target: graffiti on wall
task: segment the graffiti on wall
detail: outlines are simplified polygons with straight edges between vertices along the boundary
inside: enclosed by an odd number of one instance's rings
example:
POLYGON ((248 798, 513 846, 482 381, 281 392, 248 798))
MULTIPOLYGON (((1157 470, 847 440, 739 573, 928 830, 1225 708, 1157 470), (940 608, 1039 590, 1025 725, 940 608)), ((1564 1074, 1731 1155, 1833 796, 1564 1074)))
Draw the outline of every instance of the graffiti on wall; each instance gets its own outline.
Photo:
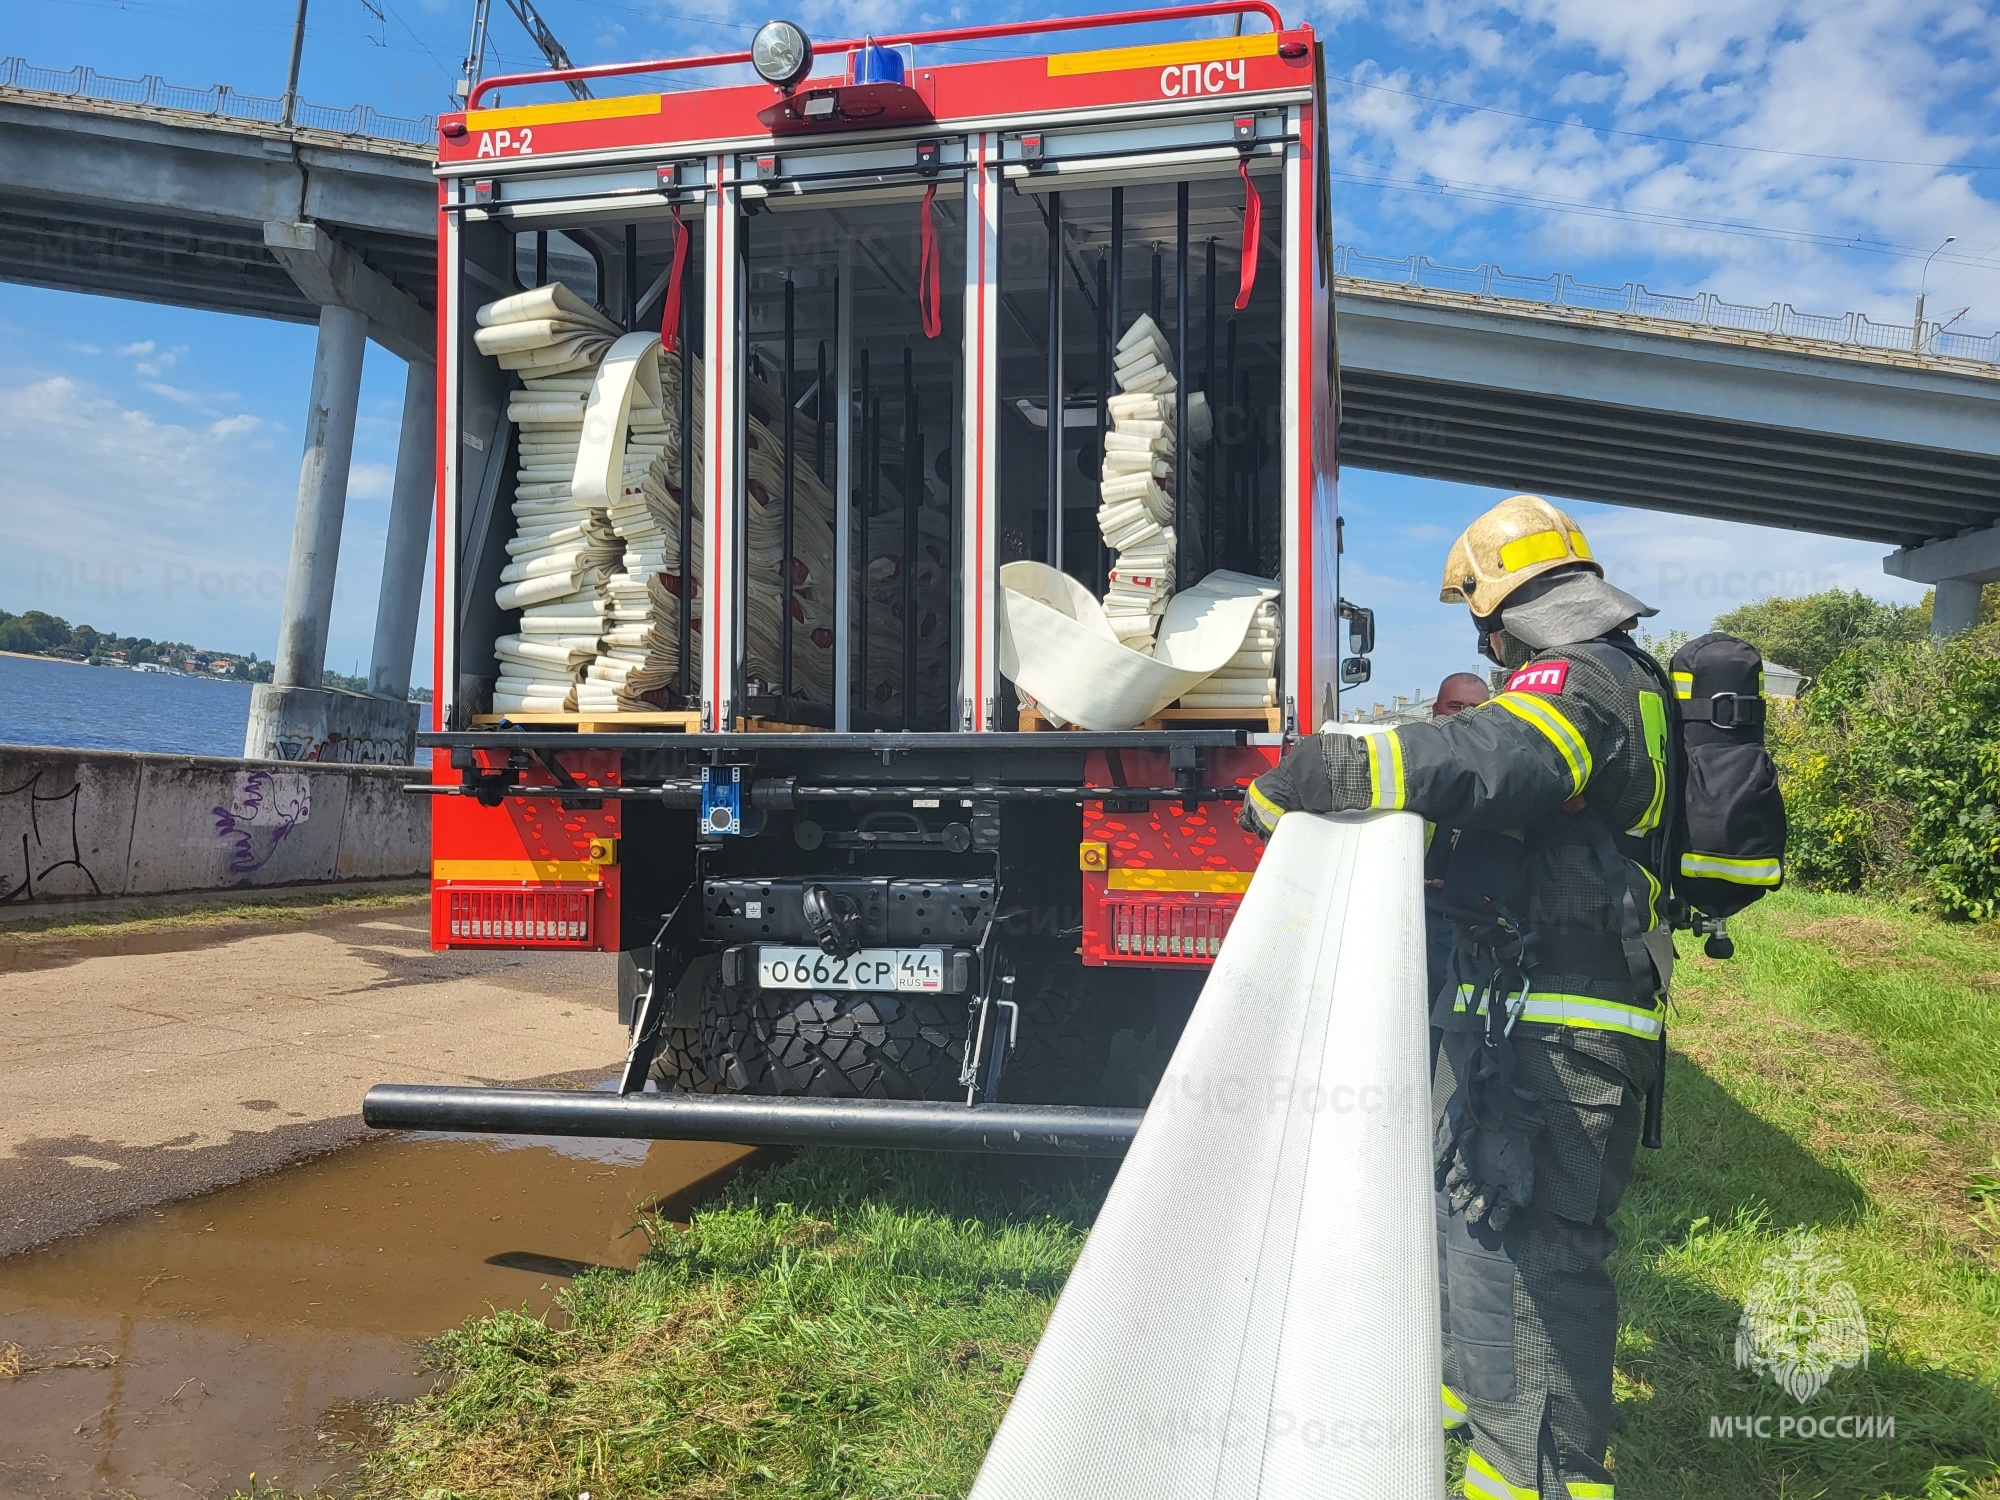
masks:
POLYGON ((237 774, 235 788, 229 804, 213 807, 217 837, 230 850, 229 872, 236 875, 252 874, 266 865, 293 829, 307 821, 311 814, 311 778, 302 774, 259 770, 237 774))
POLYGON ((272 759, 327 764, 378 765, 409 765, 412 760, 411 742, 402 738, 363 737, 345 735, 338 731, 331 731, 322 738, 301 734, 279 734, 271 738, 268 753, 272 759))
POLYGON ((11 787, 0 787, 0 903, 36 900, 36 882, 46 882, 59 871, 75 870, 89 883, 92 894, 102 895, 101 887, 83 859, 77 832, 80 786, 73 778, 66 792, 43 789, 44 772, 37 770, 25 781, 11 787))

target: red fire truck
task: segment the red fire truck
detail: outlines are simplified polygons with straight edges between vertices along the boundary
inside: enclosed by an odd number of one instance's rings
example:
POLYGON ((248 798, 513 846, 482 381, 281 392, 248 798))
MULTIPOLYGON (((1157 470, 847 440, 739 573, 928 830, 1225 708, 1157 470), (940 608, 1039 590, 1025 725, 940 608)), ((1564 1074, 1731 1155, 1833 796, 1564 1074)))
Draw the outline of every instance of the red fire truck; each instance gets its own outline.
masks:
MULTIPOLYGON (((433 748, 434 946, 618 953, 625 1094, 1093 1104, 1114 1031, 1173 1039, 1248 887, 1260 846, 1235 826, 1242 785, 1336 713, 1340 683, 1365 681, 1373 619, 1339 599, 1330 215, 1320 42, 1262 0, 826 42, 776 20, 743 52, 486 79, 439 128, 439 543, 433 748), (1197 684, 1178 628, 1217 583, 1255 595, 1227 667, 1197 684), (1030 692, 1022 598, 1074 597, 1077 652, 1040 643, 1030 692), (1085 31, 1091 49, 1012 57, 999 41, 1085 31), (644 77, 659 91, 559 97, 565 84, 644 77)), ((442 1115, 370 1100, 377 1123, 446 1123, 442 1115)))

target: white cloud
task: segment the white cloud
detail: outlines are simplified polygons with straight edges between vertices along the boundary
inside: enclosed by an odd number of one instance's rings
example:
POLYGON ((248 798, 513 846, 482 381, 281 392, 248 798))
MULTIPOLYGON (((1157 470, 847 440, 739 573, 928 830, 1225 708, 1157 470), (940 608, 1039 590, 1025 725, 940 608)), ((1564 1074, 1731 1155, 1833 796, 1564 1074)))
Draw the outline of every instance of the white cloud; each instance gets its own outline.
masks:
POLYGON ((128 344, 119 348, 116 352, 121 357, 128 357, 139 358, 152 355, 157 347, 154 340, 145 340, 128 344))
POLYGON ((373 501, 389 499, 392 489, 394 473, 393 465, 383 463, 356 461, 351 464, 347 491, 348 499, 373 501))

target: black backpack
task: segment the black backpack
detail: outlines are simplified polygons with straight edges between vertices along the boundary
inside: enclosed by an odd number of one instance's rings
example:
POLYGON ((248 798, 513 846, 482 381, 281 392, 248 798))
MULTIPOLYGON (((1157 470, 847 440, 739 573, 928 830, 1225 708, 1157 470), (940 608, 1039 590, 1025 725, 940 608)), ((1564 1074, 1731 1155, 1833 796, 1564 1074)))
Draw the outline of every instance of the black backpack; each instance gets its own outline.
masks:
POLYGON ((1755 646, 1726 633, 1708 633, 1685 644, 1669 663, 1681 762, 1681 801, 1675 834, 1672 891, 1696 930, 1723 933, 1719 924, 1781 885, 1788 823, 1774 765, 1765 747, 1766 704, 1763 695, 1763 661, 1755 646))

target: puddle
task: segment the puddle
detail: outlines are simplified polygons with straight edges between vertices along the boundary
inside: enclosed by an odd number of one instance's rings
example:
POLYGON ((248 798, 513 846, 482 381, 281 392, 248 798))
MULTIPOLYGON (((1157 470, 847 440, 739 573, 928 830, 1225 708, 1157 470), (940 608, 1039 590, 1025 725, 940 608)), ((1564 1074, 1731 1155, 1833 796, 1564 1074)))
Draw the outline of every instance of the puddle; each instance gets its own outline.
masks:
POLYGON ((334 1472, 359 1429, 358 1405, 377 1398, 407 1398, 423 1390, 415 1342, 496 1305, 546 1309, 562 1279, 585 1265, 632 1267, 647 1246, 634 1210, 661 1202, 676 1217, 723 1182, 752 1152, 727 1144, 405 1136, 364 1143, 258 1180, 142 1213, 0 1263, 0 1493, 8 1497, 185 1497, 226 1494, 255 1471, 259 1482, 308 1489, 334 1472), (14 1345, 24 1373, 8 1379, 14 1345))

